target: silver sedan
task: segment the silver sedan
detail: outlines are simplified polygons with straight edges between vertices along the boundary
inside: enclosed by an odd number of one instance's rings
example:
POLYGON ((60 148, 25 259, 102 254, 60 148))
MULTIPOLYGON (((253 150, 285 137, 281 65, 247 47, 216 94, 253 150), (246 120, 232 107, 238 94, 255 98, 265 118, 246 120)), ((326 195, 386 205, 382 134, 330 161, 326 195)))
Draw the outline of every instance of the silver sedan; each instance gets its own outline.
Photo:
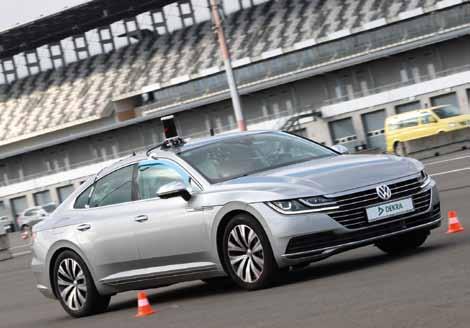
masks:
POLYGON ((249 132, 221 136, 187 143, 179 139, 172 139, 144 154, 129 157, 102 171, 81 186, 48 218, 34 227, 32 269, 37 280, 37 287, 45 295, 59 300, 65 310, 72 316, 79 317, 103 311, 107 308, 111 296, 120 292, 158 287, 185 281, 201 279, 211 283, 227 277, 243 288, 253 290, 269 286, 282 270, 304 266, 310 263, 353 248, 373 244, 388 253, 395 254, 415 249, 424 242, 432 229, 438 227, 441 221, 439 196, 435 183, 425 172, 421 163, 411 159, 382 155, 347 155, 341 148, 331 149, 306 139, 281 132, 249 132))

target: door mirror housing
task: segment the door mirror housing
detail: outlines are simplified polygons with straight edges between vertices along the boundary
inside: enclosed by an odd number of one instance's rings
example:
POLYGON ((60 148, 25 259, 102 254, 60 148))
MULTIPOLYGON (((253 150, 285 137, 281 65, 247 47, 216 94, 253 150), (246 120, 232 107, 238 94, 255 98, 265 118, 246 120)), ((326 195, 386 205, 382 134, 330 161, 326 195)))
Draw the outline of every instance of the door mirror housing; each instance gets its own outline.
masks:
POLYGON ((184 183, 177 181, 179 182, 173 182, 166 184, 159 188, 157 192, 157 196, 162 199, 166 199, 178 197, 182 197, 185 201, 189 201, 191 199, 191 195, 190 193, 184 184, 184 183))
POLYGON ((350 153, 348 148, 343 145, 338 144, 331 147, 331 148, 335 151, 342 155, 345 155, 350 153))

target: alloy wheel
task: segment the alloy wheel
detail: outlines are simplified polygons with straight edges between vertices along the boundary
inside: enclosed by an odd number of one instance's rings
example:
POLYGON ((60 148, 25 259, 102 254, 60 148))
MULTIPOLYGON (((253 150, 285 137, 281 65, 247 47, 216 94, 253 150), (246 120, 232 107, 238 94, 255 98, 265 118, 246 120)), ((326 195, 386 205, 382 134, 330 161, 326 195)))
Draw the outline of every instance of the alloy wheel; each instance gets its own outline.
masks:
POLYGON ((253 229, 246 225, 236 225, 231 231, 228 240, 227 250, 232 269, 241 280, 246 283, 252 283, 257 282, 263 272, 264 266, 264 251, 260 239, 253 229))
POLYGON ((63 301, 71 310, 76 311, 80 310, 85 305, 87 294, 86 278, 83 270, 78 262, 71 258, 67 258, 62 260, 58 268, 57 277, 57 282, 58 290, 63 301))

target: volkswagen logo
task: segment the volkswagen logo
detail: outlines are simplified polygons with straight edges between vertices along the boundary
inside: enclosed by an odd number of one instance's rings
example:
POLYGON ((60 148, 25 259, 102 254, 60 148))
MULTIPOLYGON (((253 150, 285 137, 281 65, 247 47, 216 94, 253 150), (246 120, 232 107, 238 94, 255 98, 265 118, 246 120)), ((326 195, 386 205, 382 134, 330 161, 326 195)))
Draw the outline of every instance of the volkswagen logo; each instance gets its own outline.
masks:
POLYGON ((392 196, 392 192, 390 188, 386 185, 381 185, 376 188, 377 195, 383 200, 389 200, 392 196))

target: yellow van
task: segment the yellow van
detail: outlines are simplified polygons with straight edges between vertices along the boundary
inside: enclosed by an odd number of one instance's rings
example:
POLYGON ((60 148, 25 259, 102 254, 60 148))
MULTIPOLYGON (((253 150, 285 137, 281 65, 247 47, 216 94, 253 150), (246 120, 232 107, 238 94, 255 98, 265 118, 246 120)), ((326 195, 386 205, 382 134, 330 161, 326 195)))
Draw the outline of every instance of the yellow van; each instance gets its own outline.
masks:
POLYGON ((396 154, 399 149, 400 143, 411 140, 426 137, 463 128, 470 127, 470 115, 461 115, 458 109, 450 105, 444 105, 431 108, 422 109, 391 116, 386 119, 385 124, 385 132, 387 147, 387 152, 396 154))

